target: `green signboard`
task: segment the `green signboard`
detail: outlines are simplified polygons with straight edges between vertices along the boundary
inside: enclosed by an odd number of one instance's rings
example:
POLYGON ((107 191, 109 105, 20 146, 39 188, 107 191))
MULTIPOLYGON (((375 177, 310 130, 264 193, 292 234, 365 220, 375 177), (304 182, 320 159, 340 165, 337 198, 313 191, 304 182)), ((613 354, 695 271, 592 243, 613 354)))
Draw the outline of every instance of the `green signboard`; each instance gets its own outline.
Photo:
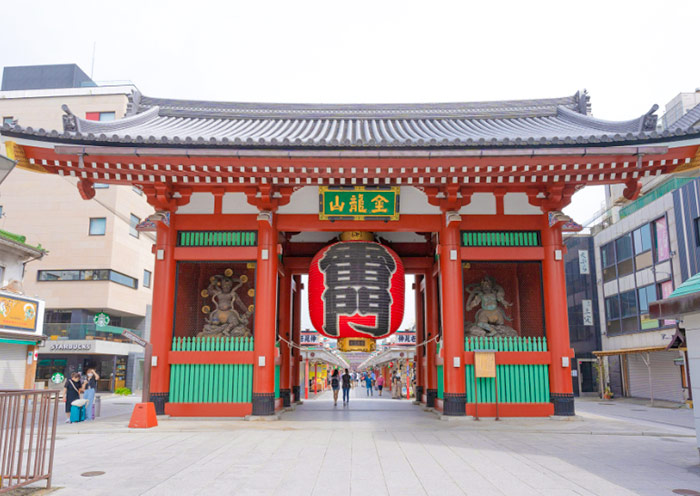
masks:
POLYGON ((399 187, 377 188, 360 187, 346 188, 338 188, 319 186, 319 216, 321 220, 350 219, 354 220, 377 219, 399 220, 399 187))

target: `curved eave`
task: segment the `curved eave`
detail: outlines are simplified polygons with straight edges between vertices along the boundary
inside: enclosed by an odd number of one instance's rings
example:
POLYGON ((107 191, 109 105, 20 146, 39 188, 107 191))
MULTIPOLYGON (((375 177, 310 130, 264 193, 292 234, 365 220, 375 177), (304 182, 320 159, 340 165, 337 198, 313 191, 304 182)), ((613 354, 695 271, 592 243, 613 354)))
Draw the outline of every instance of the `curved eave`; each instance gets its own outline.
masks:
POLYGON ((82 137, 68 136, 54 132, 9 129, 3 128, 0 133, 3 136, 57 145, 67 145, 122 148, 135 148, 213 150, 242 150, 279 152, 284 151, 322 151, 331 154, 354 151, 376 152, 393 150, 407 152, 409 157, 414 151, 423 156, 432 152, 470 150, 514 150, 570 148, 601 148, 615 146, 644 146, 661 145, 691 140, 700 140, 700 128, 673 132, 632 134, 597 137, 593 139, 579 138, 558 138, 534 140, 469 140, 453 143, 427 143, 412 145, 391 144, 375 145, 344 145, 326 146, 297 143, 239 143, 227 140, 155 140, 139 139, 128 141, 124 140, 106 139, 99 136, 89 135, 82 137))

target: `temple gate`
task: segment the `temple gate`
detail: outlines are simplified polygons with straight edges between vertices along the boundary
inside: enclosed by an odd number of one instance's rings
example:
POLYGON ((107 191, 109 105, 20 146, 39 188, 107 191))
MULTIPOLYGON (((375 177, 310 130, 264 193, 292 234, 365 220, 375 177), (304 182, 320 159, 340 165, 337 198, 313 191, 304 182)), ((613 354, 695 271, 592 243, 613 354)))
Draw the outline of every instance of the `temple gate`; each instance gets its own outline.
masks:
POLYGON ((422 402, 448 415, 472 415, 477 395, 480 415, 495 415, 495 381, 474 378, 474 350, 495 351, 501 416, 570 415, 574 414, 563 258, 562 231, 577 228, 562 211, 576 191, 586 185, 624 183, 628 200, 638 196, 642 177, 681 171, 699 164, 699 129, 678 129, 657 134, 653 112, 626 122, 603 122, 590 116, 586 94, 562 98, 499 102, 413 105, 289 105, 182 101, 133 96, 127 118, 112 122, 86 121, 66 110, 63 130, 49 131, 6 125, 1 128, 11 154, 21 167, 73 178, 83 199, 94 197, 94 183, 132 185, 146 193, 156 212, 139 228, 157 231, 151 339, 154 350, 150 396, 158 412, 178 416, 269 415, 300 399, 300 275, 308 273, 312 257, 346 232, 363 231, 398 255, 406 273, 414 276, 417 324, 417 390, 422 402), (389 191, 396 195, 381 202, 377 194, 389 191))

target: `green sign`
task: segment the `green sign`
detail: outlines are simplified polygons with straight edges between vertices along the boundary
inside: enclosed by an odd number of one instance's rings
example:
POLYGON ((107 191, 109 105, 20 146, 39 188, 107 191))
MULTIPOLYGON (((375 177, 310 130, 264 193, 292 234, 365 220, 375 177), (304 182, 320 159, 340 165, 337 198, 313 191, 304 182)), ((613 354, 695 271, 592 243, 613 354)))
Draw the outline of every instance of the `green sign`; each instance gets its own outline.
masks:
POLYGON ((52 383, 57 384, 59 384, 63 382, 65 378, 63 374, 59 372, 56 372, 52 374, 51 379, 52 383))
POLYGON ((356 220, 364 220, 368 218, 373 218, 395 220, 399 220, 399 187, 379 188, 356 187, 350 188, 336 188, 319 186, 319 216, 321 220, 349 219, 356 220))
POLYGON ((93 319, 94 323, 99 327, 103 327, 109 325, 110 321, 110 316, 103 312, 100 312, 95 315, 93 319))

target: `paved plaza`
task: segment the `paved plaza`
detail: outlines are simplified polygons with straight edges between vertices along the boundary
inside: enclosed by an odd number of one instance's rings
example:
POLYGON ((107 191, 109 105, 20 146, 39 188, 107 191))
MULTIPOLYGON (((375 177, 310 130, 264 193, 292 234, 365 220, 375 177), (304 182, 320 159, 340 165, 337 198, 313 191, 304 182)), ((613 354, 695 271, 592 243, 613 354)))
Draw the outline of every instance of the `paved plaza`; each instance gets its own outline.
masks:
POLYGON ((148 430, 130 430, 126 426, 134 398, 108 398, 103 401, 103 415, 98 421, 60 425, 57 439, 54 484, 57 495, 350 495, 537 495, 673 495, 676 489, 700 490, 700 468, 690 409, 651 408, 640 402, 603 402, 594 398, 577 401, 577 417, 571 420, 527 419, 442 420, 408 401, 375 396, 367 400, 364 389, 354 389, 349 407, 333 406, 328 392, 281 415, 280 421, 260 421, 196 419, 161 419, 159 427, 148 430), (103 470, 103 476, 83 477, 81 473, 103 470))

